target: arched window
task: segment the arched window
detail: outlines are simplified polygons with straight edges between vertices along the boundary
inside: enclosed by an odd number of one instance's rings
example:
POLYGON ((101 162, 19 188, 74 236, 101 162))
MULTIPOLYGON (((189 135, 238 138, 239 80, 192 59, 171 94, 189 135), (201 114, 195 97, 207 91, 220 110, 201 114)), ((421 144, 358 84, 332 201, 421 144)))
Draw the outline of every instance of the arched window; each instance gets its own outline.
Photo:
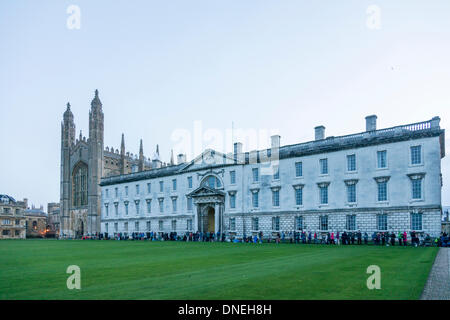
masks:
POLYGON ((76 165, 73 171, 73 177, 72 181, 73 187, 73 206, 77 207, 78 206, 82 206, 87 205, 87 182, 88 170, 87 165, 83 164, 84 163, 80 163, 76 165))
POLYGON ((206 186, 214 189, 221 188, 222 186, 221 181, 216 177, 211 175, 206 177, 205 177, 201 183, 201 186, 206 186))

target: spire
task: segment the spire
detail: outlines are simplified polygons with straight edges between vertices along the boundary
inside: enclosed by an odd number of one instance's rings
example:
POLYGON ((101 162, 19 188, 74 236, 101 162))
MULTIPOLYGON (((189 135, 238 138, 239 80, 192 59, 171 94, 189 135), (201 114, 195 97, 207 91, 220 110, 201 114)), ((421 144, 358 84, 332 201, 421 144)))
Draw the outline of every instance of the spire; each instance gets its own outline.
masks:
POLYGON ((82 130, 80 130, 79 139, 80 142, 82 139, 82 130))
POLYGON ((174 165, 174 160, 173 149, 171 149, 170 164, 170 165, 174 165))
POLYGON ((156 151, 153 156, 153 160, 161 161, 160 160, 159 150, 159 146, 157 143, 156 150, 156 151))
POLYGON ((139 171, 143 171, 144 169, 144 161, 143 146, 143 142, 141 138, 140 143, 139 158, 138 169, 139 171))
POLYGON ((121 144, 121 148, 120 152, 121 154, 125 154, 125 144, 124 139, 124 135, 122 132, 121 144))
POLYGON ((65 119, 70 118, 70 117, 73 118, 73 113, 71 111, 70 106, 71 106, 69 102, 68 102, 66 106, 66 110, 63 115, 65 119))
POLYGON ((94 98, 91 103, 92 108, 101 108, 102 106, 102 104, 99 98, 98 92, 97 88, 95 91, 95 95, 94 98))

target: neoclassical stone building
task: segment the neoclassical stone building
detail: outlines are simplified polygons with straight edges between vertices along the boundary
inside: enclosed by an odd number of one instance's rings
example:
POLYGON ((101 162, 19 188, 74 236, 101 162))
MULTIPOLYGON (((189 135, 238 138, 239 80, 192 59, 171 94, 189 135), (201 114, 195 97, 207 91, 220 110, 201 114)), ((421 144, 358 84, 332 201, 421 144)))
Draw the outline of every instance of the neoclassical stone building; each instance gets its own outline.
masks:
POLYGON ((60 226, 60 236, 71 237, 78 237, 88 234, 94 234, 100 232, 101 195, 99 183, 101 178, 106 176, 124 174, 151 169, 162 165, 159 159, 159 150, 155 151, 154 162, 144 157, 142 140, 141 139, 139 156, 131 154, 125 151, 124 135, 122 134, 121 146, 120 150, 104 146, 104 115, 97 89, 94 98, 91 103, 91 108, 89 112, 89 138, 84 137, 80 131, 79 138, 75 139, 75 127, 74 116, 68 102, 61 126, 61 168, 60 191, 60 210, 58 219, 60 226))
POLYGON ((241 143, 234 143, 234 153, 227 155, 208 149, 188 163, 183 155, 178 156, 178 164, 159 168, 101 178, 101 232, 110 235, 119 233, 128 234, 135 232, 173 232, 183 233, 188 231, 221 232, 238 237, 248 236, 262 231, 265 236, 283 231, 303 230, 317 232, 361 230, 370 233, 374 231, 419 231, 435 236, 441 232, 441 189, 442 185, 441 160, 445 155, 444 130, 440 128, 440 118, 436 117, 428 121, 378 130, 376 126, 376 116, 367 116, 366 121, 366 131, 339 137, 326 137, 324 126, 315 127, 315 141, 292 145, 280 146, 280 136, 273 136, 270 149, 243 153, 241 143))

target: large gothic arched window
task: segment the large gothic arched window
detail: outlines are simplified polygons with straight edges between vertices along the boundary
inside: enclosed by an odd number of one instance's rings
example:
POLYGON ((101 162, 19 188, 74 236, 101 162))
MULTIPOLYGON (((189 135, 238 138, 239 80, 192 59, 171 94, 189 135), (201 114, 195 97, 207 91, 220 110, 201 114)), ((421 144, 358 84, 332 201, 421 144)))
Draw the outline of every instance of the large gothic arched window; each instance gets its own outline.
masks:
POLYGON ((83 164, 84 163, 80 163, 76 165, 73 171, 72 183, 73 189, 73 206, 77 207, 78 206, 82 206, 87 205, 88 200, 87 197, 87 184, 88 170, 87 165, 83 164))

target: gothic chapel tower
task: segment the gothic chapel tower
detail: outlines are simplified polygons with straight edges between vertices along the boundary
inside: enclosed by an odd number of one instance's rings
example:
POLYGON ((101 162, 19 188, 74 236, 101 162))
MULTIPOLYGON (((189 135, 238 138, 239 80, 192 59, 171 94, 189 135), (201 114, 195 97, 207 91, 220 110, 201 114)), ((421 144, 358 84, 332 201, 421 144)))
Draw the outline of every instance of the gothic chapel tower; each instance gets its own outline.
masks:
POLYGON ((79 139, 75 139, 75 126, 73 113, 71 112, 69 102, 63 116, 63 121, 61 125, 61 174, 60 197, 60 236, 71 237, 79 237, 83 235, 99 233, 100 231, 101 197, 100 180, 103 174, 104 116, 102 109, 102 105, 96 89, 94 98, 91 103, 91 108, 89 114, 89 138, 83 137, 81 131, 79 139))
POLYGON ((70 213, 69 209, 71 205, 71 186, 70 157, 71 149, 75 142, 75 127, 73 114, 70 109, 70 103, 67 103, 67 108, 63 116, 63 121, 61 124, 61 172, 60 195, 60 234, 69 234, 70 224, 70 213))
POLYGON ((102 104, 98 96, 98 90, 95 91, 95 96, 91 103, 91 109, 89 115, 89 132, 88 149, 89 168, 88 189, 88 221, 87 232, 93 234, 100 231, 101 209, 101 189, 99 185, 101 177, 103 176, 103 158, 104 136, 104 115, 102 109, 102 104))

